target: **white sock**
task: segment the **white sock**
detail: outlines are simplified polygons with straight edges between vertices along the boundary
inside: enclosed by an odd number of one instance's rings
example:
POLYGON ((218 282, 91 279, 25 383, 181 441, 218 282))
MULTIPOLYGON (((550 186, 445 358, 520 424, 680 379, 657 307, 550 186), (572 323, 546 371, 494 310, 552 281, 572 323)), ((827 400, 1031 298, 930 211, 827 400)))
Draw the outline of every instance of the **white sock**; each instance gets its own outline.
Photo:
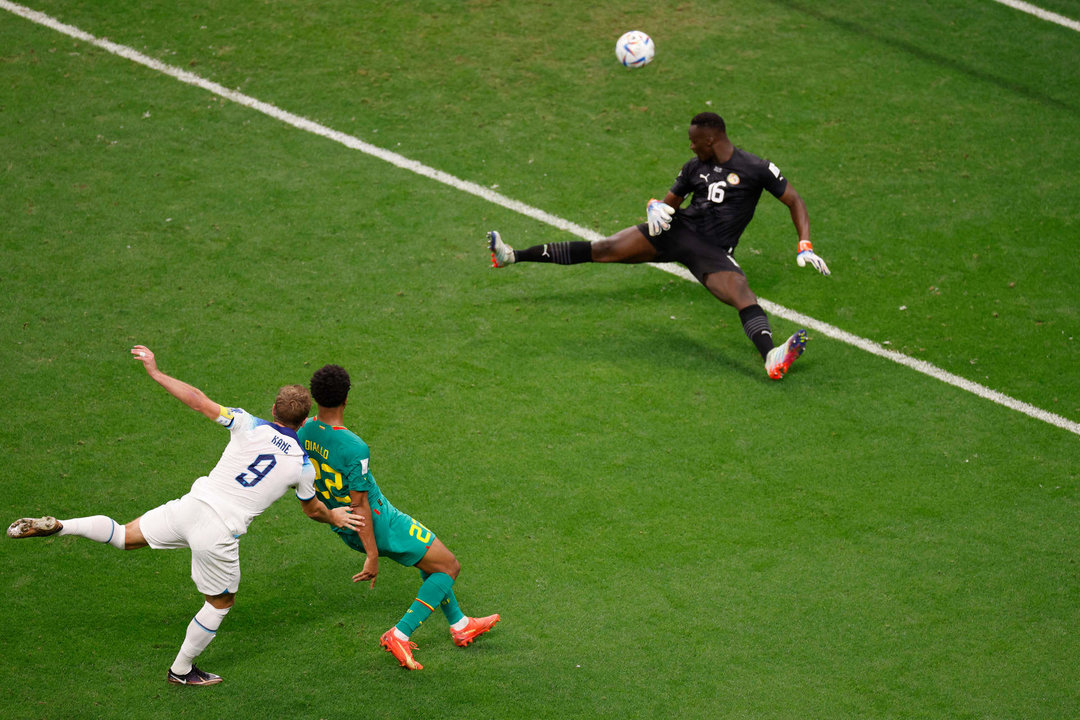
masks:
POLYGON ((393 630, 393 633, 396 638, 403 641, 408 641, 410 637, 402 632, 395 626, 393 630))
POLYGON ((125 548, 126 528, 107 516, 98 515, 87 517, 61 520, 62 527, 57 535, 72 535, 79 536, 102 543, 107 543, 121 550, 125 548))
POLYGON ((462 630, 467 626, 469 622, 469 616, 465 616, 455 623, 451 624, 450 627, 453 630, 462 630))
POLYGON ((220 609, 216 608, 207 601, 188 625, 184 641, 177 656, 170 669, 177 675, 185 675, 191 670, 194 659, 200 655, 214 638, 218 629, 229 610, 228 608, 220 609))

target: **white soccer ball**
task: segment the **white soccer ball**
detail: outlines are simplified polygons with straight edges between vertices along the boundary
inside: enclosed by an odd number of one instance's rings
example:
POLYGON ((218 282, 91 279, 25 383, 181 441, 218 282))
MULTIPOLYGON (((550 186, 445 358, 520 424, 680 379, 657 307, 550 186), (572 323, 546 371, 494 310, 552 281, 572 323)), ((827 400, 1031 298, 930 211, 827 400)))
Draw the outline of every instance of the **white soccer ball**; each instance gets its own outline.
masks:
POLYGON ((631 68, 642 67, 651 61, 655 52, 655 46, 651 38, 645 33, 637 30, 624 33, 617 41, 615 52, 619 62, 626 67, 631 68))

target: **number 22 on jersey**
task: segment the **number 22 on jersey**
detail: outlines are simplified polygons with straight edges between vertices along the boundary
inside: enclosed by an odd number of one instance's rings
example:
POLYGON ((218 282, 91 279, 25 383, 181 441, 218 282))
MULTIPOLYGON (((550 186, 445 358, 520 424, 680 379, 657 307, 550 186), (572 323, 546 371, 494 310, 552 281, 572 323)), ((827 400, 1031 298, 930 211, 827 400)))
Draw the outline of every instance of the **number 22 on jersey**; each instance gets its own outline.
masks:
POLYGON ((316 483, 321 482, 325 486, 325 490, 316 489, 323 498, 328 500, 332 498, 339 503, 349 504, 351 500, 349 494, 340 495, 343 489, 343 478, 341 474, 329 465, 312 458, 312 464, 314 465, 316 473, 316 483))

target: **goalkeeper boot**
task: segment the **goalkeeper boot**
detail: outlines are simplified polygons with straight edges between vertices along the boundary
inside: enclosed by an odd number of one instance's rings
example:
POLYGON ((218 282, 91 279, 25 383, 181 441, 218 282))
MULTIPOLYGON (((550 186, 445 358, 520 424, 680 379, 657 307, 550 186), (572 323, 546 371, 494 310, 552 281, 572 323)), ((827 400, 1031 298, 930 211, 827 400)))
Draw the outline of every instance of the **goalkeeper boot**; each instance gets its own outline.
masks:
POLYGON ((468 645, 477 637, 489 631, 500 619, 499 614, 495 614, 481 618, 468 618, 468 624, 460 630, 451 629, 451 633, 455 644, 460 647, 464 647, 468 645))
POLYGON ((409 640, 402 640, 395 635, 393 627, 381 636, 380 640, 380 644, 397 659, 402 667, 406 667, 410 670, 420 670, 424 667, 414 659, 412 655, 412 650, 418 646, 409 640))
POLYGON ((487 235, 489 248, 491 252, 493 267, 498 268, 504 267, 515 262, 515 254, 513 248, 506 244, 501 239, 500 234, 496 231, 489 231, 487 235))
POLYGON ((61 530, 63 526, 55 517, 47 516, 40 518, 23 518, 12 523, 7 530, 7 535, 13 539, 53 535, 61 530))
POLYGON ((794 361, 803 353, 807 339, 806 331, 801 329, 796 332, 783 344, 772 349, 767 355, 765 361, 765 368, 768 374, 769 378, 778 380, 782 378, 794 361))

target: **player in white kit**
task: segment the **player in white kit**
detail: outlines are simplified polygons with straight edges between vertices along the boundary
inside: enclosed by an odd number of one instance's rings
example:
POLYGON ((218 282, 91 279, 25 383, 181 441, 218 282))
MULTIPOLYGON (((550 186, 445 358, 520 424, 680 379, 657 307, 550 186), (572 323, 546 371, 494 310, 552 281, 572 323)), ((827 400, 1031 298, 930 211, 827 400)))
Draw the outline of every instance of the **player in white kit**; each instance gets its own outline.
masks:
POLYGON ((226 408, 211 400, 200 390, 159 370, 153 352, 139 344, 130 352, 143 363, 149 375, 178 400, 230 430, 230 440, 215 468, 194 482, 188 494, 157 507, 123 526, 102 515, 58 521, 55 517, 25 518, 13 522, 6 533, 13 538, 41 537, 55 534, 80 536, 127 550, 150 546, 155 549, 191 548, 192 577, 198 590, 205 595, 205 603, 188 625, 184 642, 167 673, 167 682, 183 685, 210 685, 222 682, 220 676, 200 670, 192 663, 211 641, 234 602, 241 576, 239 564, 239 540, 254 519, 292 487, 305 513, 313 520, 355 530, 364 526, 364 519, 343 508, 329 509, 315 497, 314 470, 295 433, 309 413, 312 401, 308 389, 299 385, 282 386, 272 407, 273 421, 262 420, 238 408, 226 408))

